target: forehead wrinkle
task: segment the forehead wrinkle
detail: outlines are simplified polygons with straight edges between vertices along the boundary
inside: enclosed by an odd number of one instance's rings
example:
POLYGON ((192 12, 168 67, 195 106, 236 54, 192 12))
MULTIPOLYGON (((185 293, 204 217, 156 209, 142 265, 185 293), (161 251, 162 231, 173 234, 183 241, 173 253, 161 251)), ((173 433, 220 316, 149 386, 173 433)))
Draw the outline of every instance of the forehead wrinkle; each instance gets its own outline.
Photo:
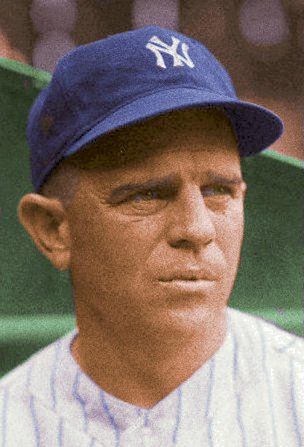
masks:
MULTIPOLYGON (((176 140, 175 136, 167 142, 163 140, 162 144, 158 145, 158 139, 159 135, 153 140, 152 135, 150 142, 143 149, 143 139, 139 152, 138 149, 138 139, 132 147, 133 155, 124 165, 119 164, 111 169, 103 169, 102 163, 97 169, 94 169, 94 176, 97 183, 96 188, 105 193, 118 188, 123 189, 122 183, 129 184, 129 186, 124 188, 125 191, 129 190, 134 187, 140 187, 142 183, 137 184, 132 180, 144 180, 153 177, 160 179, 159 174, 167 175, 165 174, 179 173, 180 177, 184 177, 186 170, 194 182, 198 177, 200 182, 204 176, 207 180, 207 169, 212 167, 217 159, 216 152, 219 156, 219 166, 213 168, 214 172, 218 174, 222 174, 226 181, 226 176, 240 175, 240 163, 238 149, 235 141, 230 141, 229 138, 219 141, 219 139, 207 142, 201 132, 192 134, 186 139, 182 131, 182 137, 176 140), (207 166, 205 166, 205 158, 207 162, 207 166), (172 157, 175 152, 177 156, 172 157), (199 166, 202 167, 199 173, 199 166), (155 146, 153 151, 151 146, 155 146)), ((214 180, 214 175, 210 174, 210 181, 214 180)), ((130 148, 129 146, 125 153, 129 152, 130 148)))
POLYGON ((125 167, 135 167, 139 164, 144 163, 157 155, 168 152, 173 152, 185 149, 185 142, 187 143, 190 157, 190 151, 194 157, 195 152, 206 152, 213 150, 217 147, 226 151, 234 148, 237 152, 237 142, 227 118, 223 114, 213 110, 189 110, 176 111, 166 114, 114 131, 107 135, 103 135, 88 145, 85 149, 69 157, 71 161, 79 159, 80 165, 83 164, 84 168, 99 171, 113 170, 125 167))
MULTIPOLYGON (((169 148, 158 153, 151 154, 139 160, 131 166, 126 166, 114 169, 107 172, 101 170, 96 172, 99 177, 111 177, 117 173, 117 179, 112 183, 121 183, 119 177, 125 177, 125 189, 129 189, 139 186, 143 186, 146 182, 145 178, 150 177, 149 184, 163 182, 176 182, 178 178, 182 179, 183 173, 187 172, 191 176, 192 169, 195 177, 199 176, 215 180, 229 180, 234 179, 234 183, 239 183, 242 179, 241 166, 238 159, 229 157, 224 164, 219 158, 219 165, 212 168, 209 163, 209 157, 208 155, 207 165, 203 154, 207 155, 209 151, 192 147, 190 148, 169 148), (201 161, 197 159, 196 154, 200 154, 204 157, 201 161), (171 173, 163 172, 163 175, 158 175, 162 170, 166 171, 168 167, 171 173), (144 179, 137 182, 132 179, 141 177, 144 179), (172 154, 180 154, 180 156, 172 158, 172 154), (202 169, 199 168, 201 163, 202 169), (231 163, 227 163, 230 159, 231 163)), ((215 154, 210 153, 210 157, 215 154)))

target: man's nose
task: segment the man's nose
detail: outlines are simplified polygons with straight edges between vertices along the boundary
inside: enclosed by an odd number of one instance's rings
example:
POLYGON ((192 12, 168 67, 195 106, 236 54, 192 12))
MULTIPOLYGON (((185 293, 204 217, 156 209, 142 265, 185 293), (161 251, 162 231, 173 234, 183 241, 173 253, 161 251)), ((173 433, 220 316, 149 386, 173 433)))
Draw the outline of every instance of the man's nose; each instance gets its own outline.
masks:
POLYGON ((172 212, 168 234, 168 241, 171 246, 175 248, 182 248, 197 251, 214 240, 216 235, 214 224, 211 217, 210 211, 206 205, 201 192, 199 188, 192 188, 182 194, 176 201, 172 208, 172 212))

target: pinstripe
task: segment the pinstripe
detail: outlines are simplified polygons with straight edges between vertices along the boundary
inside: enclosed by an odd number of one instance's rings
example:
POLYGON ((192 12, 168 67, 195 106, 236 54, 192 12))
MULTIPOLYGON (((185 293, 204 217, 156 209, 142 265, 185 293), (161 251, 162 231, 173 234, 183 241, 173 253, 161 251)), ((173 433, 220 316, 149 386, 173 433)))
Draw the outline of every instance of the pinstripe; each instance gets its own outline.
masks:
POLYGON ((288 349, 296 343, 296 340, 292 339, 294 340, 291 340, 288 344, 283 347, 278 349, 279 352, 283 353, 287 351, 287 349, 288 349))
POLYGON ((299 423, 297 415, 296 406, 295 394, 294 385, 295 378, 294 375, 294 363, 292 359, 291 358, 289 364, 290 370, 290 374, 291 392, 292 408, 292 412, 295 430, 297 438, 298 446, 299 447, 303 447, 304 443, 304 441, 302 438, 300 431, 299 423))
POLYGON ((55 381, 56 374, 58 363, 58 359, 59 353, 61 346, 61 339, 59 339, 56 344, 56 348, 55 353, 53 365, 51 373, 50 382, 52 399, 53 401, 53 409, 55 410, 57 402, 56 401, 55 381))
POLYGON ((31 363, 27 371, 26 385, 26 389, 29 389, 30 387, 31 380, 32 376, 33 366, 34 368, 34 363, 31 363))
POLYGON ((175 446, 176 444, 178 431, 180 426, 181 413, 182 401, 182 390, 181 386, 178 390, 178 399, 177 408, 176 421, 173 434, 172 441, 175 446))
MULTIPOLYGON (((240 430, 242 438, 242 445, 245 447, 247 446, 247 443, 245 430, 242 418, 241 404, 240 395, 235 388, 236 401, 237 407, 237 420, 240 430)), ((234 332, 232 329, 232 333, 234 348, 234 355, 233 364, 234 362, 233 371, 233 376, 235 387, 237 383, 237 379, 239 371, 239 367, 238 360, 239 354, 238 343, 234 332)))
POLYGON ((211 400, 214 383, 214 376, 215 360, 213 357, 210 362, 209 379, 209 383, 207 401, 205 415, 206 418, 208 418, 208 435, 209 445, 212 447, 213 445, 212 423, 212 421, 209 417, 209 415, 211 400))
POLYGON ((6 422, 8 405, 9 391, 8 389, 4 389, 4 401, 2 411, 2 425, 3 429, 2 436, 2 444, 0 444, 4 447, 6 447, 6 431, 7 427, 6 422))
POLYGON ((34 425, 35 433, 36 447, 40 447, 41 445, 40 441, 41 441, 40 437, 40 433, 37 418, 35 408, 34 400, 34 396, 31 395, 29 404, 32 417, 33 425, 34 425))
POLYGON ((256 323, 260 337, 262 346, 262 361, 264 373, 264 376, 266 379, 268 391, 268 396, 269 404, 271 411, 271 416, 273 432, 274 436, 275 446, 278 446, 277 434, 275 424, 274 418, 273 399, 272 390, 269 376, 269 372, 266 365, 266 349, 264 335, 263 331, 260 325, 260 321, 256 319, 256 323))
MULTIPOLYGON (((34 403, 34 396, 31 395, 29 404, 32 417, 32 419, 35 431, 36 445, 37 447, 40 446, 40 432, 36 414, 34 403)), ((31 382, 31 380, 33 371, 34 363, 31 363, 30 367, 28 369, 27 373, 27 377, 26 384, 28 390, 31 382)))
POLYGON ((149 418, 149 409, 145 411, 144 426, 146 427, 148 426, 149 418))
POLYGON ((115 446, 118 447, 119 447, 120 441, 120 431, 118 426, 115 421, 113 416, 111 413, 107 404, 103 390, 100 391, 100 396, 103 408, 105 411, 107 415, 112 427, 114 428, 115 432, 116 441, 115 446))
POLYGON ((62 447, 63 439, 63 419, 61 418, 59 423, 58 436, 58 446, 61 447, 62 447))
POLYGON ((85 405, 85 401, 80 395, 78 392, 79 381, 81 373, 79 369, 76 374, 72 389, 72 393, 76 400, 80 402, 83 414, 84 420, 84 432, 86 432, 87 434, 88 426, 88 417, 85 405))

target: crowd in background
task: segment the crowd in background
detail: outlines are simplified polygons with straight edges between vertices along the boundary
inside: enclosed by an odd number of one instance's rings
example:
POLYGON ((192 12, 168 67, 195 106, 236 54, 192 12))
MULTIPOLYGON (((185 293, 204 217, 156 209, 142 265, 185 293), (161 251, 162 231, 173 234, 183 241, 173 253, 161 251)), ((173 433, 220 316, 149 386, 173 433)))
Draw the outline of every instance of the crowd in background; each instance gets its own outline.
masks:
POLYGON ((12 59, 52 72, 58 58, 74 47, 120 32, 148 25, 155 24, 178 30, 203 42, 218 58, 228 70, 236 86, 238 94, 242 99, 256 102, 272 109, 282 118, 285 124, 285 132, 282 138, 271 147, 271 149, 304 160, 304 68, 304 2, 300 0, 155 0, 151 1, 144 0, 2 0, 0 4, 0 56, 12 59))

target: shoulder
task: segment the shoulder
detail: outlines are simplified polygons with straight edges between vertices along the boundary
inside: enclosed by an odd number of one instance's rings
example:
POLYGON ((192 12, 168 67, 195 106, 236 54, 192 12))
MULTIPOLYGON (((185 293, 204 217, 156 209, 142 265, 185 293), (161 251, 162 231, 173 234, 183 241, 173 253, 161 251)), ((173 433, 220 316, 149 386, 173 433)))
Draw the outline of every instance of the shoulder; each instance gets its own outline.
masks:
POLYGON ((247 351, 248 355, 252 356, 254 355, 258 358, 268 358, 269 362, 274 362, 277 368, 283 367, 284 363, 289 362, 295 362, 304 372, 304 338, 288 332, 278 327, 274 324, 262 318, 235 309, 229 308, 228 313, 229 319, 231 323, 231 328, 234 339, 235 338, 243 352, 247 351))
POLYGON ((0 380, 0 413, 2 416, 0 419, 0 433, 5 433, 9 440, 13 440, 13 445, 22 444, 24 438, 28 439, 30 445, 38 445, 35 441, 37 435, 36 430, 38 420, 48 421, 48 424, 56 425, 60 416, 57 408, 54 407, 54 391, 59 386, 54 384, 54 373, 57 369, 65 355, 65 348, 75 331, 73 331, 36 352, 21 364, 5 375, 0 380))
POLYGON ((52 350, 58 341, 57 340, 33 354, 26 360, 4 375, 0 380, 0 394, 5 389, 13 390, 14 388, 23 387, 27 387, 27 382, 28 376, 32 367, 34 363, 44 360, 52 350))
POLYGON ((33 366, 41 357, 42 359, 44 355, 43 351, 32 356, 27 360, 15 368, 0 379, 0 413, 2 417, 0 421, 0 433, 3 432, 8 439, 19 440, 20 432, 27 438, 29 445, 33 438, 34 417, 33 416, 33 396, 30 390, 29 384, 29 380, 33 366))
POLYGON ((29 400, 31 393, 31 387, 34 382, 35 386, 36 394, 39 395, 41 390, 46 388, 47 382, 49 380, 52 369, 58 361, 58 352, 63 341, 70 339, 72 332, 56 340, 50 344, 44 347, 35 353, 22 363, 9 372, 0 379, 0 406, 5 405, 5 401, 8 400, 11 402, 24 402, 29 400))
MULTIPOLYGON (((50 345, 36 353, 2 377, 0 380, 0 412, 7 415, 14 414, 19 415, 23 414, 23 420, 30 411, 32 396, 30 388, 30 378, 35 365, 41 364, 40 372, 41 376, 43 375, 42 368, 49 351, 53 347, 50 345)), ((14 424, 11 419, 10 425, 14 424)))

